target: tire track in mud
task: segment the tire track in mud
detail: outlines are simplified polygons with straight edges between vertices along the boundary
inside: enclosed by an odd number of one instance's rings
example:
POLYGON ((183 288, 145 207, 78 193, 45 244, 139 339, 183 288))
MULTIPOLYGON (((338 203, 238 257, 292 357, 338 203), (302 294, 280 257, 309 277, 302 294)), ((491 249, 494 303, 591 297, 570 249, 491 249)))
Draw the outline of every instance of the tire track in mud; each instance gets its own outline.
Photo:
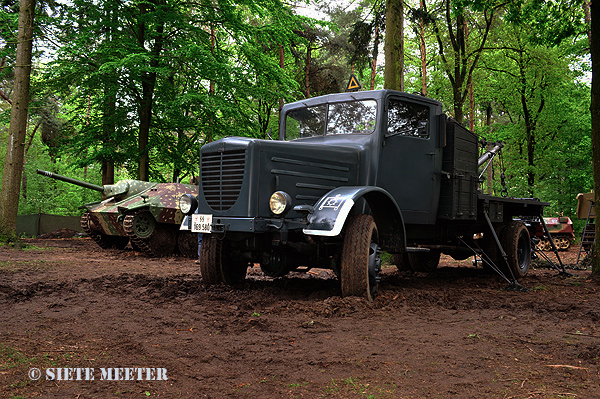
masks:
POLYGON ((225 303, 244 308, 268 308, 272 312, 306 313, 315 316, 328 317, 400 309, 412 312, 434 311, 438 309, 462 311, 487 310, 500 310, 508 314, 551 315, 557 318, 580 318, 595 322, 600 321, 600 310, 585 296, 588 292, 579 286, 586 283, 579 280, 560 279, 548 271, 524 280, 524 284, 534 288, 528 292, 504 292, 502 283, 493 277, 474 270, 444 268, 439 273, 427 274, 422 273, 412 274, 387 270, 383 277, 380 293, 372 303, 357 297, 342 298, 338 281, 334 278, 323 278, 303 275, 273 279, 254 275, 242 283, 234 286, 215 285, 205 286, 199 274, 186 274, 166 276, 126 273, 65 281, 52 281, 21 284, 17 280, 7 281, 6 274, 0 283, 0 303, 10 304, 45 297, 100 295, 127 297, 158 303, 180 300, 209 301, 215 303, 225 303), (564 294, 565 289, 574 291, 572 295, 581 297, 581 301, 573 301, 572 297, 566 298, 564 294))

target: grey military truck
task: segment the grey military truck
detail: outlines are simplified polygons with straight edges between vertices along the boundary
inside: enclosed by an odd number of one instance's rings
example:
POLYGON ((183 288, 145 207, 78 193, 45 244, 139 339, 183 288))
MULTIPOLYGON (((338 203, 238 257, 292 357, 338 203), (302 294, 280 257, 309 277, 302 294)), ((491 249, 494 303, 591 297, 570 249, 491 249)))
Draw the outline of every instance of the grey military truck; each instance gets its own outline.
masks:
POLYGON ((482 194, 479 189, 479 165, 493 153, 479 155, 477 136, 443 114, 441 103, 428 98, 390 90, 333 94, 286 104, 281 111, 279 141, 229 137, 205 144, 201 150, 200 182, 198 196, 187 195, 180 198, 180 207, 187 216, 180 228, 203 234, 200 257, 200 271, 206 284, 236 284, 245 278, 248 266, 257 263, 266 275, 276 277, 311 268, 331 268, 340 279, 342 296, 362 296, 370 300, 378 289, 382 250, 393 254, 398 268, 428 271, 435 269, 443 252, 457 259, 466 259, 476 254, 504 277, 511 287, 519 287, 517 279, 528 273, 532 249, 527 226, 517 218, 540 218, 547 203, 534 199, 503 198, 482 194))

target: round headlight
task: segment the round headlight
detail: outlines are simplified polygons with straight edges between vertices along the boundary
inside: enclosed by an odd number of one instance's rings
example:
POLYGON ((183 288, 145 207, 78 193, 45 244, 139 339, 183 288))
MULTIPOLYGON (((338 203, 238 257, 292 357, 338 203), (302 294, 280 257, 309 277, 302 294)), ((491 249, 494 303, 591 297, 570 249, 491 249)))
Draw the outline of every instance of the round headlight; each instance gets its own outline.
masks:
POLYGON ((276 215, 280 215, 288 211, 291 207, 291 197, 286 193, 282 191, 278 191, 273 193, 269 201, 270 210, 276 215))
POLYGON ((192 214, 196 209, 198 204, 196 199, 193 195, 189 194, 183 194, 179 199, 179 207, 182 212, 183 213, 187 215, 192 214))

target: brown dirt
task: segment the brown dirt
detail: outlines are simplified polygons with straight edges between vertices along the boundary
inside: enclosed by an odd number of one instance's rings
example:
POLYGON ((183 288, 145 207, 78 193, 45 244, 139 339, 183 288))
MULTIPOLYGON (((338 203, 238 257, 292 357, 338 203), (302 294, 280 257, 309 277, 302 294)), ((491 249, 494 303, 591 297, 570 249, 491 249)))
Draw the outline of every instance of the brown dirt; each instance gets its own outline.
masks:
MULTIPOLYGON (((341 298, 339 283, 328 271, 318 270, 277 279, 264 278, 258 269, 252 269, 246 282, 237 287, 204 286, 195 262, 184 258, 150 259, 131 251, 102 250, 88 239, 33 239, 26 250, 0 248, 0 396, 10 398, 33 397, 56 398, 158 397, 313 398, 600 398, 600 287, 589 278, 590 271, 575 271, 577 277, 559 277, 557 271, 538 267, 521 281, 530 292, 508 292, 504 280, 469 266, 471 260, 456 262, 444 257, 440 269, 432 274, 398 272, 394 266, 385 267, 380 293, 371 304, 357 297, 341 298), (101 381, 100 368, 161 367, 167 370, 168 381, 101 381), (58 367, 94 368, 95 381, 47 381, 45 372, 58 367), (27 375, 33 367, 44 373, 38 381, 27 375)), ((574 263, 578 247, 563 255, 566 263, 574 263)))

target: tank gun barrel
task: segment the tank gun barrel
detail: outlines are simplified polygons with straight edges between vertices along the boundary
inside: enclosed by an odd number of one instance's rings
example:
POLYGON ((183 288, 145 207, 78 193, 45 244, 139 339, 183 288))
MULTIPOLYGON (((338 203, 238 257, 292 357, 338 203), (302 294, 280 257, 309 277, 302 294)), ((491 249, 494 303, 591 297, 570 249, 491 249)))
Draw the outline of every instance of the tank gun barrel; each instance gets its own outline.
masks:
POLYGON ((100 192, 104 192, 104 187, 93 184, 64 176, 47 171, 37 169, 35 173, 54 179, 59 180, 93 190, 100 192))

